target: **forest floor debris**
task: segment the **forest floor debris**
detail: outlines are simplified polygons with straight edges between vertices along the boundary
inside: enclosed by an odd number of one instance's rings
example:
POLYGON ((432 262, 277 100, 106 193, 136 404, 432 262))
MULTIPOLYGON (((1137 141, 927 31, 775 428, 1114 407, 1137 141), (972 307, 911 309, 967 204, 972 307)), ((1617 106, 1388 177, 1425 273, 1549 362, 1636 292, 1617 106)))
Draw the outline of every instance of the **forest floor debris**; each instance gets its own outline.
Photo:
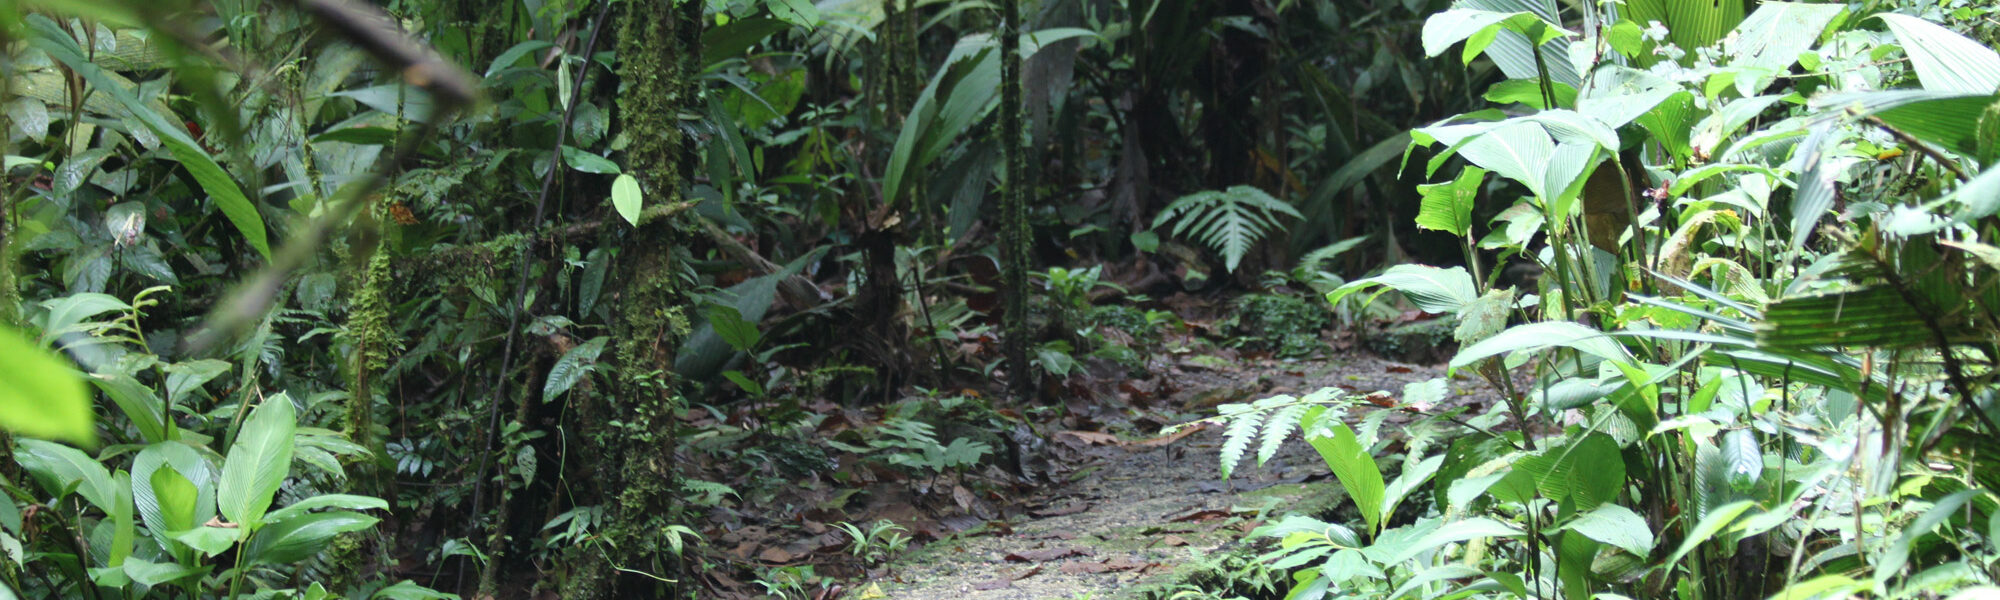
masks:
MULTIPOLYGON (((850 597, 907 600, 994 600, 1143 598, 1180 582, 1221 553, 1235 551, 1251 530, 1268 520, 1292 513, 1322 514, 1336 509, 1344 495, 1319 460, 1305 444, 1289 444, 1263 468, 1241 467, 1229 481, 1220 480, 1216 451, 1222 436, 1216 428, 1190 428, 1188 434, 1157 443, 1120 439, 1103 433, 1064 431, 1053 436, 1056 443, 1073 442, 1086 448, 1078 468, 1096 470, 1074 482, 1046 489, 1029 509, 1002 528, 989 527, 961 532, 905 555, 873 573, 873 580, 848 582, 850 597)), ((1358 394, 1400 390, 1404 384, 1444 376, 1443 368, 1402 364, 1358 353, 1304 361, 1255 360, 1226 371, 1191 369, 1171 403, 1199 416, 1211 412, 1214 404, 1246 401, 1277 394, 1300 394, 1324 387, 1339 387, 1358 394)), ((1488 402, 1493 398, 1483 383, 1467 378, 1452 382, 1458 403, 1488 402)))

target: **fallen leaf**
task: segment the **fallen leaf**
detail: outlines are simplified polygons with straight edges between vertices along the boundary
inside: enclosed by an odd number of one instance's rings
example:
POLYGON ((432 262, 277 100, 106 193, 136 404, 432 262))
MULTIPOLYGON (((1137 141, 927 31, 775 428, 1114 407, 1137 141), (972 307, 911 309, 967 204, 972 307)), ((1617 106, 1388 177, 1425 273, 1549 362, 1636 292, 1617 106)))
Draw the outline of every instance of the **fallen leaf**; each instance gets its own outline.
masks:
POLYGON ((793 554, 783 548, 774 546, 767 548, 758 555, 759 560, 769 563, 788 563, 796 558, 793 554))
POLYGON ((1413 372, 1413 368, 1404 365, 1396 364, 1391 364, 1386 366, 1385 370, 1390 373, 1409 373, 1413 372))
POLYGON ((1058 442, 1080 448, 1086 446, 1111 445, 1119 444, 1121 440, 1116 435, 1102 432, 1090 431, 1064 430, 1054 436, 1058 442))
POLYGON ((1103 563, 1082 561, 1072 561, 1064 564, 1060 567, 1060 571, 1066 574, 1076 575, 1083 574, 1095 574, 1104 573, 1112 569, 1103 563))
POLYGON ((971 491, 962 485, 953 485, 952 495, 955 501, 962 510, 970 512, 974 503, 977 498, 971 491))
POLYGON ((1120 571, 1127 571, 1139 569, 1146 567, 1149 563, 1134 560, 1128 557, 1115 557, 1103 563, 1109 570, 1120 571))
POLYGON ((1186 546, 1190 544, 1190 542, 1181 536, 1175 535, 1168 535, 1161 539, 1161 543, 1167 546, 1173 547, 1186 546))
POLYGON ((1200 522, 1224 518, 1229 516, 1229 512, 1224 510, 1214 509, 1196 511, 1187 515, 1169 519, 1173 522, 1200 522))
POLYGON ((1023 536, 1023 539, 1034 540, 1051 539, 1072 540, 1076 538, 1077 534, 1067 531, 1052 531, 1038 534, 1023 536))

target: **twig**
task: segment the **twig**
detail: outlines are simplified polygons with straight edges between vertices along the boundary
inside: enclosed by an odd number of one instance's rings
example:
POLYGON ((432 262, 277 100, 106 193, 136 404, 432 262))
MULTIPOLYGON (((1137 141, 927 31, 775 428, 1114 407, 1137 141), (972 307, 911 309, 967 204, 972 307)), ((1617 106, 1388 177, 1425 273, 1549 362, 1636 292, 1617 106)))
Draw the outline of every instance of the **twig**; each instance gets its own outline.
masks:
POLYGON ((1903 143, 1918 151, 1956 175, 1961 182, 1969 181, 1971 178, 1957 163, 1923 142, 1883 121, 1879 117, 1871 115, 1863 119, 1871 124, 1875 125, 1889 133, 1903 143))

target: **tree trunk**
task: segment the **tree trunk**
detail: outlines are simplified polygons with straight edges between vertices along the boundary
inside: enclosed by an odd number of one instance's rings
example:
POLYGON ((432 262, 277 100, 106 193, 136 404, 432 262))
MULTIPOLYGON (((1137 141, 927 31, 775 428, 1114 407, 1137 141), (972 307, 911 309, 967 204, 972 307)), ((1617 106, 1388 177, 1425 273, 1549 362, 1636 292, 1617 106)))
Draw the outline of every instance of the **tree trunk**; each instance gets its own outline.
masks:
MULTIPOLYGON (((574 573, 559 596, 570 599, 687 597, 692 588, 662 532, 680 520, 676 414, 683 405, 671 367, 675 350, 687 332, 687 294, 680 288, 674 248, 681 240, 671 219, 656 219, 639 228, 625 243, 617 280, 625 283, 615 298, 618 307, 610 362, 616 373, 610 395, 597 394, 581 401, 574 414, 583 433, 581 445, 595 457, 591 481, 597 503, 607 510, 599 540, 570 548, 565 557, 574 573)), ((696 91, 689 78, 699 47, 702 3, 667 0, 644 0, 627 3, 619 22, 617 75, 625 87, 619 99, 621 125, 631 141, 627 154, 628 170, 640 180, 650 204, 678 201, 687 156, 685 136, 676 123, 680 111, 696 102, 696 91)))
POLYGON ((1002 81, 1000 115, 1000 130, 1005 176, 1001 208, 1001 229, 1004 297, 1003 314, 1004 351, 1011 394, 1018 399, 1026 399, 1033 393, 1032 371, 1028 363, 1029 328, 1027 324, 1028 269, 1031 249, 1027 202, 1032 185, 1027 174, 1027 162, 1022 142, 1023 124, 1022 120, 1021 61, 1019 54, 1019 0, 1001 0, 1001 41, 1002 81))

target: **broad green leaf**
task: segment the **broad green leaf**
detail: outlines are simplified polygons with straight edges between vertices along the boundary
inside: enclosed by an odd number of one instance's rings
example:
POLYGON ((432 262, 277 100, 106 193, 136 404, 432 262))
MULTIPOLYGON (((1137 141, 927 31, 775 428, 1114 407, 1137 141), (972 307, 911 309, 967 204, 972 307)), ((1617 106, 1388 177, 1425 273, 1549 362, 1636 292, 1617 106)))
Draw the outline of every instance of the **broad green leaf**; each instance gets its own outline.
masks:
POLYGON ((1748 429, 1737 429, 1725 434, 1720 450, 1728 470, 1728 482, 1731 487, 1739 492, 1747 492, 1753 489, 1761 476, 1764 467, 1762 451, 1754 434, 1748 429))
POLYGON ((1605 434, 1593 434, 1574 443, 1554 447, 1518 459, 1495 493, 1513 502, 1526 502, 1525 490, 1532 489, 1544 497, 1575 506, 1577 510, 1589 510, 1613 501, 1626 483, 1623 457, 1615 443, 1605 434))
POLYGON ((612 184, 611 197, 613 205, 618 214, 634 226, 639 225, 639 220, 643 206, 643 195, 638 180, 629 174, 619 174, 612 184))
POLYGON ((813 2, 809 0, 765 0, 765 4, 778 19, 797 26, 811 28, 819 25, 821 19, 820 12, 813 2))
POLYGON ((1349 498, 1355 502, 1371 531, 1378 531, 1382 522, 1386 488, 1382 475, 1373 458, 1348 426, 1342 423, 1327 425, 1315 423, 1307 426, 1306 439, 1316 450, 1341 483, 1349 498), (1331 435, 1319 435, 1330 429, 1331 435))
POLYGON ((139 451, 133 462, 131 480, 136 507, 142 520, 157 537, 163 537, 172 532, 187 530, 206 522, 215 515, 215 487, 216 473, 213 465, 197 450, 181 442, 157 442, 139 451))
POLYGON ((37 343, 47 346, 68 333, 87 333, 102 329, 103 322, 89 320, 96 316, 115 311, 132 311, 133 307, 116 297, 100 293, 79 293, 40 302, 47 312, 41 319, 42 333, 37 343))
MULTIPOLYGON (((899 131, 883 181, 883 195, 893 202, 902 200, 911 187, 915 175, 943 154, 948 147, 963 140, 966 132, 996 106, 1000 86, 1000 64, 997 54, 998 42, 988 35, 978 34, 961 38, 918 97, 899 131)), ((1054 28, 1023 34, 1019 45, 1023 60, 1030 58, 1044 45, 1079 37, 1099 37, 1096 32, 1078 28, 1054 28)))
POLYGON ((1468 345, 1482 341, 1503 331, 1515 303, 1516 290, 1512 287, 1503 289, 1489 289, 1485 295, 1461 308, 1458 314, 1460 321, 1453 333, 1454 339, 1462 345, 1468 345))
POLYGON ((267 521, 273 523, 288 520, 320 508, 337 508, 357 511, 364 510, 386 510, 390 507, 385 500, 373 497, 343 494, 325 494, 304 499, 280 509, 270 512, 267 516, 267 521))
POLYGON ((1385 486, 1383 505, 1381 511, 1385 520, 1393 516, 1401 502, 1412 492, 1431 478, 1438 470, 1446 457, 1442 455, 1434 455, 1410 465, 1393 481, 1385 486))
POLYGON ((1475 517, 1467 519, 1443 524, 1436 530, 1424 536, 1391 557, 1386 563, 1402 563, 1424 552, 1452 543, 1492 537, 1514 537, 1522 534, 1521 530, 1510 525, 1485 517, 1475 517))
POLYGON ((1684 90, 1679 84, 1648 72, 1612 64, 1605 64, 1596 69, 1584 88, 1578 92, 1576 107, 1579 113, 1614 128, 1624 126, 1651 111, 1662 102, 1684 90))
POLYGON ((585 173, 619 175, 621 171, 617 164, 606 158, 574 147, 565 145, 562 149, 563 162, 572 168, 585 173))
POLYGON ((171 538, 196 550, 209 557, 213 557, 229 550, 242 536, 244 529, 205 526, 194 529, 170 534, 171 538))
POLYGON ((1564 526, 1596 541, 1618 547, 1642 558, 1650 554, 1655 544, 1653 532, 1644 519, 1630 509, 1620 505, 1607 503, 1580 515, 1564 526))
POLYGON ((1688 553, 1717 534, 1748 510, 1756 505, 1747 499, 1718 507, 1706 514, 1688 534, 1680 546, 1662 566, 1667 569, 1671 569, 1688 553))
POLYGON ((1467 161, 1522 184, 1537 197, 1546 198, 1550 196, 1546 186, 1548 169, 1557 146, 1544 126, 1516 119, 1508 121, 1463 139, 1458 151, 1467 161))
POLYGON ((1470 578, 1482 575, 1479 570, 1465 565, 1457 564, 1447 564, 1424 569, 1408 578, 1390 594, 1387 598, 1405 598, 1410 592, 1428 584, 1444 581, 1470 578))
MULTIPOLYGON (((1739 2, 1713 2, 1706 0, 1627 0, 1621 8, 1620 17, 1643 26, 1657 21, 1668 29, 1667 41, 1688 53, 1683 63, 1691 63, 1697 49, 1714 45, 1745 19, 1744 4, 1739 2)), ((1643 51, 1638 59, 1642 66, 1651 66, 1659 58, 1643 51)))
POLYGON ((335 511, 297 515, 282 521, 274 521, 257 531, 244 546, 246 562, 282 565, 298 562, 316 554, 338 534, 366 529, 373 526, 379 519, 349 511, 335 511))
POLYGON ((156 500, 155 510, 161 530, 170 531, 192 528, 198 492, 193 483, 170 466, 163 465, 153 472, 147 487, 156 500))
POLYGON ((544 402, 552 401, 571 389, 578 383, 582 381, 593 371, 599 356, 610 338, 606 336, 599 336, 568 350, 551 368, 546 378, 542 397, 544 402))
POLYGON ((123 569, 124 574, 134 582, 147 586, 157 586, 189 577, 204 574, 210 570, 210 566, 197 564, 184 566, 176 563, 158 563, 136 559, 132 559, 125 562, 123 569))
POLYGON ((704 69, 724 60, 742 57, 752 46, 777 33, 788 30, 792 25, 783 21, 761 16, 731 19, 727 23, 705 27, 700 45, 704 69))
POLYGON ((518 43, 504 51, 491 62, 483 77, 490 78, 504 70, 511 68, 521 59, 526 57, 531 53, 542 51, 550 48, 555 45, 549 41, 532 39, 518 43))
POLYGON ((260 525, 280 486, 289 473, 294 452, 295 410, 289 397, 283 393, 269 398, 254 410, 244 423, 228 453, 223 468, 218 490, 218 506, 223 517, 244 528, 254 530, 260 525))
POLYGON ((162 412, 161 400, 153 390, 129 374, 115 372, 103 372, 89 375, 87 380, 107 397, 134 426, 147 443, 166 441, 168 437, 168 427, 170 422, 162 412))
POLYGON ((1509 79, 1534 79, 1542 76, 1535 59, 1537 48, 1542 56, 1541 68, 1546 69, 1548 76, 1554 83, 1575 88, 1582 86, 1582 78, 1572 62, 1566 58, 1571 55, 1572 44, 1568 36, 1575 34, 1546 24, 1562 23, 1562 5, 1554 0, 1459 0, 1456 7, 1506 13, 1527 12, 1543 23, 1541 38, 1532 41, 1512 27, 1493 30, 1490 39, 1484 42, 1484 53, 1509 79))
POLYGON ((95 445, 96 435, 91 400, 81 379, 67 361, 36 346, 16 331, 0 324, 0 356, 8 357, 0 363, 0 428, 23 436, 64 440, 86 445, 95 445))
POLYGON ((1917 73, 1920 82, 1925 90, 1987 95, 2000 91, 2000 54, 1980 43, 1922 18, 1894 13, 1883 12, 1873 16, 1883 20, 1898 39, 1917 73))
POLYGON ((1491 338, 1460 350, 1450 363, 1453 368, 1464 367, 1480 360, 1503 353, 1540 350, 1551 347, 1563 347, 1572 348, 1587 354, 1616 362, 1631 362, 1631 357, 1621 345, 1602 332, 1572 322, 1555 321, 1520 325, 1509 329, 1491 338))
POLYGON ((382 589, 370 596, 370 600, 456 600, 458 596, 441 592, 427 588, 408 580, 405 580, 382 589))
POLYGON ((109 95, 160 138, 176 161, 183 165, 229 220, 261 256, 268 260, 270 255, 266 231, 256 206, 244 194, 230 175, 183 129, 134 96, 130 90, 110 79, 105 71, 91 62, 74 40, 55 23, 42 15, 34 14, 25 18, 31 29, 30 44, 58 60, 92 85, 96 92, 109 95))
POLYGON ((1957 92, 1914 90, 1890 90, 1844 94, 1833 94, 1814 99, 1810 106, 1819 112, 1843 111, 1854 117, 1875 116, 1890 126, 1917 139, 1963 155, 1971 156, 1978 152, 1980 123, 1985 112, 2000 96, 1991 93, 1970 95, 1957 92))
POLYGON ((1546 106, 1547 102, 1543 95, 1541 80, 1537 79, 1507 79, 1493 84, 1483 96, 1485 100, 1497 104, 1521 103, 1540 110, 1546 110, 1552 108, 1569 108, 1576 107, 1579 96, 1579 90, 1566 84, 1553 84, 1552 91, 1556 101, 1556 106, 1546 106))
POLYGON ((430 122, 436 114, 435 103, 429 93, 422 88, 401 82, 330 92, 329 96, 349 98, 381 113, 417 122, 430 122))
POLYGON ((1340 287, 1327 294, 1328 303, 1336 305, 1346 296, 1377 285, 1397 290, 1423 311, 1434 313, 1453 313, 1476 300, 1477 292, 1470 275, 1463 267, 1441 268, 1418 265, 1397 265, 1377 276, 1354 281, 1340 287))
POLYGON ((45 490, 56 498, 62 498, 74 485, 74 491, 100 510, 111 511, 117 501, 116 484, 106 468, 92 457, 74 448, 40 440, 22 439, 16 442, 15 457, 17 462, 42 484, 45 490))
POLYGON ((1923 347, 1933 342, 1924 316, 1890 286, 1881 285, 1805 296, 1788 297, 1773 304, 1766 310, 1765 319, 1757 324, 1757 341, 1761 348, 1800 350, 1840 346, 1857 347, 1866 346, 1900 348, 1923 347))
POLYGON ((1847 8, 1842 4, 1814 4, 1795 2, 1761 2, 1757 9, 1741 22, 1734 31, 1736 59, 1729 64, 1733 67, 1745 67, 1767 74, 1748 85, 1754 89, 1762 89, 1770 77, 1786 72, 1798 61, 1798 57, 1812 48, 1828 28, 1847 8))
MULTIPOLYGON (((1535 16, 1525 12, 1505 12, 1460 8, 1455 8, 1427 17, 1422 32, 1422 43, 1427 56, 1439 56, 1456 44, 1478 36, 1484 31, 1507 24, 1518 17, 1534 20, 1535 16)), ((1470 51, 1464 61, 1468 63, 1479 53, 1470 51)))
MULTIPOLYGON (((1838 574, 1828 574, 1793 584, 1771 596, 1769 600, 1808 600, 1818 598, 1834 598, 1851 597, 1851 593, 1869 589, 1869 584, 1856 581, 1850 577, 1838 574)), ((1971 596, 1953 595, 1951 600, 1990 600, 1992 596, 1971 596)))
POLYGON ((1477 167, 1466 167, 1454 181, 1442 184, 1422 185, 1418 187, 1422 199, 1416 222, 1417 228, 1444 231, 1462 238, 1470 237, 1472 224, 1471 215, 1475 200, 1484 181, 1486 171, 1477 167))
POLYGON ((738 351, 749 351, 760 341, 761 335, 756 323, 750 322, 733 306, 721 304, 710 305, 706 312, 710 323, 725 342, 738 351))

